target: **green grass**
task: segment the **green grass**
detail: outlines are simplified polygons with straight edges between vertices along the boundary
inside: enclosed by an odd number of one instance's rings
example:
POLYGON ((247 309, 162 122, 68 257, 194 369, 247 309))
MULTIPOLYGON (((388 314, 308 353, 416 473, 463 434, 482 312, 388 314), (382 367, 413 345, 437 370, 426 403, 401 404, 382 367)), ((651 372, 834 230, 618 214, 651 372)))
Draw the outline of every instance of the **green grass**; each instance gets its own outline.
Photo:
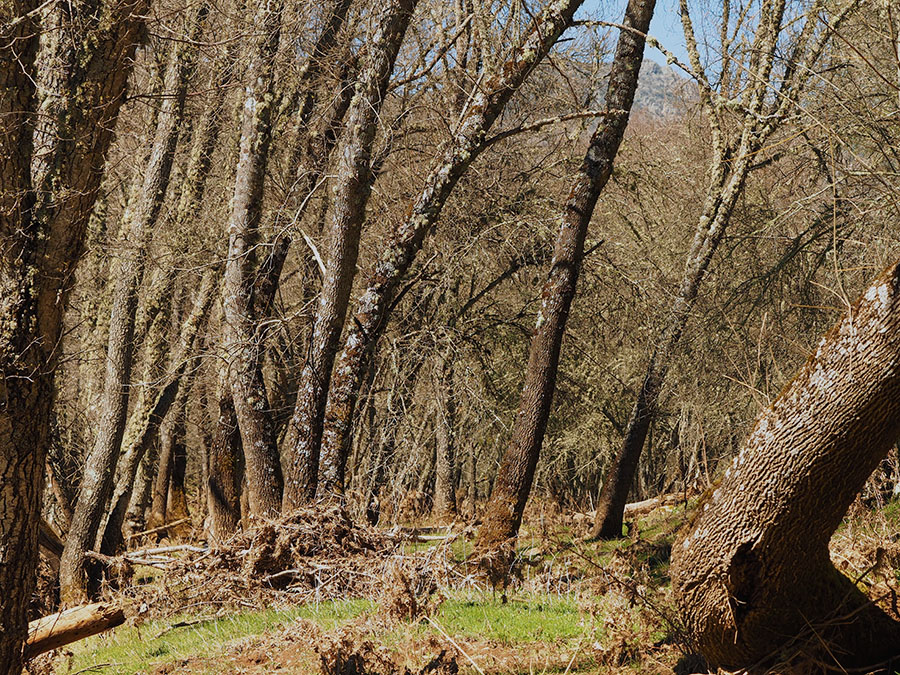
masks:
POLYGON ((510 645, 528 642, 566 640, 579 637, 584 634, 584 626, 580 623, 581 617, 574 601, 550 596, 528 596, 512 599, 504 604, 490 594, 477 593, 464 597, 450 598, 442 604, 434 619, 446 631, 451 635, 495 641, 510 645))
POLYGON ((311 605, 303 605, 281 610, 273 609, 235 614, 203 621, 202 614, 171 617, 164 621, 150 621, 138 627, 122 627, 111 633, 84 640, 74 646, 75 653, 70 672, 74 672, 101 664, 110 664, 96 672, 107 674, 125 675, 149 668, 156 664, 174 661, 196 655, 216 655, 225 643, 279 628, 296 619, 303 618, 315 621, 325 629, 330 629, 372 608, 373 603, 363 600, 344 600, 311 605), (166 630, 179 621, 198 622, 192 625, 166 630))
MULTIPOLYGON (((226 643, 278 629, 299 618, 311 619, 327 631, 365 612, 378 610, 372 602, 361 600, 345 600, 278 610, 253 611, 204 620, 202 614, 175 616, 163 621, 150 621, 138 627, 122 627, 113 632, 76 643, 69 673, 97 666, 103 674, 129 675, 158 665, 192 657, 215 657, 226 643), (180 620, 192 625, 169 629, 180 620)), ((574 600, 552 596, 521 596, 504 603, 491 592, 456 593, 442 604, 433 619, 440 629, 456 637, 487 640, 510 646, 542 641, 555 642, 579 639, 586 631, 574 600)), ((385 644, 401 645, 412 634, 441 634, 434 625, 424 622, 417 625, 404 625, 382 637, 385 644)), ((210 672, 215 672, 216 663, 212 662, 210 672)))

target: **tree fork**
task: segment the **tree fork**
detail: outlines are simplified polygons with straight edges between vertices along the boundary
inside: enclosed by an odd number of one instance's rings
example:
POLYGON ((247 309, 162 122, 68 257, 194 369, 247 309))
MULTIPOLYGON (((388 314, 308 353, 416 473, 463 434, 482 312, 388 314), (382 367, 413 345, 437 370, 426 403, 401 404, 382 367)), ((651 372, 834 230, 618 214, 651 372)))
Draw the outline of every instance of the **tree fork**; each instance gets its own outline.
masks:
POLYGON ((719 484, 701 501, 694 521, 674 545, 671 570, 677 605, 698 647, 711 664, 731 670, 770 664, 778 654, 796 668, 808 666, 838 669, 885 670, 900 657, 900 624, 875 605, 831 565, 828 550, 829 539, 866 480, 900 435, 900 265, 895 264, 878 277, 843 318, 822 338, 812 356, 775 402, 758 417, 753 429, 719 484))

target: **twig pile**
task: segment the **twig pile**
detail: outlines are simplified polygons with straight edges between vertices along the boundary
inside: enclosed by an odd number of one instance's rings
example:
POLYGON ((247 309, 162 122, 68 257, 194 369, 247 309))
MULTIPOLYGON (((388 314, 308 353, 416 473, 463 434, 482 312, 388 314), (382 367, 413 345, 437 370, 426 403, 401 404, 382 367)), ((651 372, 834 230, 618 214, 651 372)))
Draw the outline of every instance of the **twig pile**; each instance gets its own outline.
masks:
POLYGON ((395 578, 398 567, 405 569, 404 578, 417 579, 416 586, 431 587, 423 578, 432 576, 444 583, 453 573, 448 556, 429 554, 404 555, 400 547, 405 538, 398 533, 390 533, 352 522, 344 509, 337 505, 325 506, 317 505, 242 532, 229 541, 202 554, 179 560, 168 566, 162 579, 164 588, 150 603, 153 607, 212 604, 226 606, 261 607, 281 600, 293 602, 316 602, 350 597, 379 599, 383 596, 385 580, 395 578))

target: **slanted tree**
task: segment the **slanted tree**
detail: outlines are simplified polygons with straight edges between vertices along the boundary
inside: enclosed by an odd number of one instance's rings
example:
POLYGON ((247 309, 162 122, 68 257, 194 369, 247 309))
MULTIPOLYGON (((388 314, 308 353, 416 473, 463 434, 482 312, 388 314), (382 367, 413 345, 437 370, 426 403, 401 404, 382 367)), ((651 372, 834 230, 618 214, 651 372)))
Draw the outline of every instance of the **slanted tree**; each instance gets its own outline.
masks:
POLYGON ((900 661, 900 623, 865 596, 854 582, 836 570, 829 557, 829 540, 864 483, 900 435, 900 265, 891 265, 818 343, 815 351, 775 402, 759 415, 750 434, 720 480, 699 503, 696 517, 673 546, 671 573, 677 606, 696 644, 712 666, 733 670, 781 665, 789 670, 892 672, 900 661))
POLYGON ((366 275, 366 286, 356 303, 351 324, 335 368, 335 379, 329 392, 321 444, 324 491, 341 492, 352 436, 352 424, 358 396, 374 349, 386 326, 398 287, 414 261, 427 236, 435 226, 446 203, 459 181, 472 163, 490 144, 487 134, 510 100, 572 22, 583 0, 555 0, 536 18, 505 63, 492 70, 485 83, 474 91, 450 140, 444 145, 411 205, 407 215, 397 223, 389 234, 383 251, 366 275))
POLYGON ((248 50, 249 63, 242 114, 240 150, 235 177, 231 216, 228 227, 229 242, 223 289, 223 345, 229 361, 228 379, 244 452, 250 514, 259 517, 272 516, 280 510, 283 482, 275 430, 261 373, 255 366, 259 358, 252 353, 260 348, 253 336, 255 328, 251 316, 252 270, 262 213, 262 201, 266 167, 271 143, 274 100, 274 70, 282 26, 283 1, 267 0, 260 4, 254 21, 257 31, 248 50))
POLYGON ((523 389, 510 443, 502 459, 476 542, 476 549, 482 554, 493 553, 502 549, 516 537, 531 488, 548 420, 555 387, 561 344, 583 257, 586 234, 596 203, 612 172, 613 164, 626 129, 643 58, 645 38, 654 10, 655 0, 629 0, 610 73, 605 101, 608 111, 591 138, 588 150, 574 181, 562 214, 550 271, 543 287, 536 327, 531 342, 523 389))
POLYGON ((681 13, 692 69, 700 75, 701 103, 709 120, 713 145, 713 156, 710 167, 711 180, 676 294, 663 332, 655 343, 626 427, 621 447, 606 474, 599 494, 592 538, 613 538, 621 536, 624 510, 650 426, 657 413, 662 389, 677 347, 685 330, 710 263, 724 236, 755 160, 763 145, 797 109, 804 90, 829 39, 856 5, 849 1, 832 18, 831 26, 825 30, 820 24, 823 2, 814 2, 802 16, 802 28, 785 41, 789 24, 796 24, 797 17, 785 17, 785 1, 763 2, 753 38, 736 39, 748 17, 743 13, 735 28, 728 25, 728 11, 724 15, 720 47, 723 54, 730 54, 725 70, 718 79, 721 90, 713 91, 708 75, 702 65, 686 0, 681 1, 681 13), (738 102, 743 112, 741 124, 731 124, 730 102, 738 102), (789 54, 786 68, 777 63, 783 53, 789 54))

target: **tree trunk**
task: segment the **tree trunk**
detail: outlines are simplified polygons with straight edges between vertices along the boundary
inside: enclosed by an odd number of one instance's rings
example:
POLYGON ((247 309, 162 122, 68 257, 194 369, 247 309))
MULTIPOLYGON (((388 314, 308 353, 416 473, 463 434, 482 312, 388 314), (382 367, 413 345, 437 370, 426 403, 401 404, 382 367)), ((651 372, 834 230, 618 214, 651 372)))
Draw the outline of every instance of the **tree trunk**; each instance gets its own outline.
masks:
POLYGON ((570 24, 582 0, 557 0, 534 23, 528 37, 515 50, 513 55, 474 97, 468 112, 426 180, 406 219, 397 225, 388 238, 382 254, 367 276, 366 289, 357 301, 353 319, 335 369, 335 379, 328 394, 328 406, 325 412, 321 448, 326 477, 325 491, 340 491, 343 486, 343 475, 351 440, 353 418, 360 387, 365 378, 372 352, 385 327, 397 287, 409 269, 427 234, 431 230, 458 181, 473 161, 488 144, 485 135, 513 95, 570 24))
POLYGON ((550 271, 542 291, 542 300, 530 349, 524 385, 510 443, 500 465, 476 544, 478 551, 491 552, 507 544, 516 537, 532 484, 553 398, 561 344, 582 260, 586 233, 598 197, 611 175, 614 160, 626 128, 642 62, 646 35, 654 10, 655 0, 629 0, 625 13, 624 25, 634 30, 621 29, 607 89, 606 105, 610 112, 601 122, 593 136, 583 163, 576 177, 563 212, 550 271))
POLYGON ((125 612, 119 604, 97 603, 67 610, 35 620, 29 624, 29 633, 25 648, 25 658, 30 659, 38 655, 105 631, 122 624, 125 620, 125 612))
POLYGON ((169 482, 170 484, 174 453, 172 428, 174 421, 171 413, 164 418, 159 430, 159 453, 152 495, 151 507, 147 522, 148 527, 157 528, 166 524, 168 515, 167 511, 169 482))
POLYGON ((215 542, 223 542, 236 532, 240 523, 241 509, 240 500, 243 469, 241 441, 229 388, 222 377, 218 399, 218 417, 215 427, 215 433, 209 454, 208 465, 209 474, 207 490, 209 517, 208 526, 210 539, 215 542))
MULTIPOLYGON (((104 385, 99 405, 100 421, 95 443, 85 462, 85 468, 60 567, 60 593, 64 603, 78 603, 87 600, 87 582, 84 552, 93 546, 113 485, 114 474, 126 422, 134 342, 135 315, 139 288, 143 275, 145 259, 152 232, 167 191, 179 126, 182 119, 189 78, 193 70, 194 50, 188 41, 177 41, 173 48, 166 76, 166 91, 173 93, 162 102, 150 157, 136 203, 127 208, 124 218, 128 225, 125 251, 117 272, 110 321, 104 385)), ((199 40, 208 10, 206 3, 199 3, 190 21, 189 41, 199 40)))
POLYGON ((37 531, 54 392, 53 377, 69 283, 83 248, 85 230, 99 187, 104 162, 116 122, 146 6, 142 1, 90 8, 57 6, 46 11, 64 29, 45 45, 58 67, 41 79, 62 95, 43 111, 58 132, 42 158, 47 168, 32 178, 33 152, 32 122, 37 119, 34 58, 38 45, 37 2, 3 2, 0 12, 0 114, 4 121, 0 141, 0 284, 0 367, 3 405, 0 415, 0 586, 5 596, 0 608, 0 672, 16 675, 22 668, 22 648, 27 631, 26 613, 34 583, 37 558, 37 531))
MULTIPOLYGON (((187 458, 187 448, 185 443, 186 427, 184 418, 185 404, 184 397, 180 397, 169 414, 175 419, 171 428, 173 455, 172 468, 168 493, 166 511, 168 522, 190 520, 190 516, 185 488, 185 481, 187 458)), ((192 528, 189 522, 177 526, 168 532, 169 536, 187 537, 192 528)))
POLYGON ((271 137, 272 107, 274 96, 274 64, 280 37, 283 0, 266 0, 259 8, 255 20, 260 32, 251 46, 243 112, 239 159, 236 172, 231 218, 228 226, 229 244, 223 289, 223 343, 229 360, 228 379, 244 452, 250 511, 252 516, 269 517, 279 513, 283 483, 275 430, 261 371, 258 367, 260 346, 254 337, 255 327, 251 313, 252 275, 252 259, 258 239, 265 174, 271 137))
POLYGON ((754 428, 717 487, 700 502, 695 519, 673 547, 671 572, 677 605, 696 643, 711 665, 731 670, 767 667, 779 660, 791 670, 889 670, 887 661, 900 659, 900 625, 861 593, 855 583, 838 572, 829 561, 828 541, 862 486, 900 434, 900 266, 894 265, 884 272, 833 329, 826 334, 811 357, 775 402, 758 417, 754 428))
POLYGON ((342 468, 329 463, 322 466, 324 482, 317 488, 322 422, 334 358, 345 317, 359 249, 360 230, 371 189, 371 152, 379 115, 397 55, 418 0, 393 0, 382 9, 368 44, 369 49, 348 114, 347 132, 342 140, 334 192, 326 268, 312 329, 308 357, 300 375, 297 401, 288 432, 289 478, 284 498, 286 509, 297 508, 318 493, 329 495, 343 479, 338 473, 342 468))
MULTIPOLYGON (((155 439, 146 450, 135 478, 120 532, 123 543, 119 546, 113 546, 109 543, 105 543, 100 547, 115 550, 125 547, 132 536, 147 529, 146 516, 152 502, 152 496, 158 462, 158 445, 155 439)), ((106 537, 107 533, 115 534, 115 530, 108 529, 104 536, 104 543, 109 541, 106 537)))
POLYGON ((455 469, 456 402, 453 381, 453 366, 447 355, 441 354, 437 365, 435 383, 435 392, 438 403, 435 419, 436 458, 435 471, 435 483, 433 507, 433 514, 440 519, 451 519, 457 515, 455 469))

